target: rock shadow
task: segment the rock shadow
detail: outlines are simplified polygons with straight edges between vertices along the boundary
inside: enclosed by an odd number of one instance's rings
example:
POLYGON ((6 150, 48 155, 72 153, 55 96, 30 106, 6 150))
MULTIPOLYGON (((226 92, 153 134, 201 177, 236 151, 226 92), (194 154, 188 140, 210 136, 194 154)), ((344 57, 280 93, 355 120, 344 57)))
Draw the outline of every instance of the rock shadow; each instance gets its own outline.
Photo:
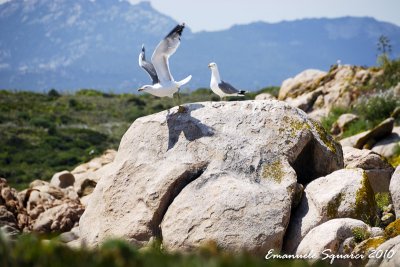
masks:
POLYGON ((175 112, 170 114, 168 110, 167 119, 167 123, 169 132, 169 136, 168 147, 167 151, 171 149, 175 146, 179 139, 180 134, 183 132, 185 137, 188 141, 192 141, 208 136, 208 137, 214 135, 214 129, 204 124, 199 120, 191 116, 191 112, 204 107, 204 105, 200 104, 192 104, 186 106, 186 112, 182 113, 175 112))

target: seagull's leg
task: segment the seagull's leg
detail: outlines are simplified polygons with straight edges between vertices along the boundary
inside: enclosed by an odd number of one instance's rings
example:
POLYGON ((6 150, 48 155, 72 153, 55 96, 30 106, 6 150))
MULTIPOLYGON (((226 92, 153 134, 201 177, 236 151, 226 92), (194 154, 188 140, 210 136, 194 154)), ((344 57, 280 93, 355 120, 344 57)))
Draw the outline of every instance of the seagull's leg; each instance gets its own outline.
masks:
POLYGON ((179 89, 177 93, 178 98, 178 102, 179 104, 178 109, 178 113, 185 113, 186 111, 186 107, 182 106, 181 103, 181 99, 179 91, 179 89))

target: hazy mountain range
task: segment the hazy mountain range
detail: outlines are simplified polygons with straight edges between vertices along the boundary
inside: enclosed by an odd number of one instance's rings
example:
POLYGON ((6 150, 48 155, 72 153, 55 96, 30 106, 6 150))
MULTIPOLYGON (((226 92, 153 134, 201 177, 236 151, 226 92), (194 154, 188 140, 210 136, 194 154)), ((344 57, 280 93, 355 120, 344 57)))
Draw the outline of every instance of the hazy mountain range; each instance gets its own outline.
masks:
MULTIPOLYGON (((150 83, 149 79, 138 65, 138 56, 142 42, 146 45, 148 59, 157 44, 178 22, 154 9, 147 1, 134 5, 118 0, 29 0, 13 0, 0 6, 0 89, 18 89, 42 91, 52 88, 63 90, 73 90, 81 88, 93 88, 116 92, 129 92, 141 85, 150 83)), ((334 19, 307 19, 270 24, 262 22, 240 25, 222 31, 191 33, 189 24, 184 32, 181 45, 177 52, 170 61, 173 76, 178 80, 192 74, 193 78, 188 87, 193 89, 204 86, 209 87, 210 72, 206 65, 212 61, 218 62, 222 78, 241 88, 250 90, 258 89, 268 85, 279 85, 285 79, 307 68, 327 69, 339 59, 343 64, 376 65, 376 44, 380 35, 388 36, 391 41, 394 56, 400 56, 400 27, 370 18, 345 17, 334 19)))

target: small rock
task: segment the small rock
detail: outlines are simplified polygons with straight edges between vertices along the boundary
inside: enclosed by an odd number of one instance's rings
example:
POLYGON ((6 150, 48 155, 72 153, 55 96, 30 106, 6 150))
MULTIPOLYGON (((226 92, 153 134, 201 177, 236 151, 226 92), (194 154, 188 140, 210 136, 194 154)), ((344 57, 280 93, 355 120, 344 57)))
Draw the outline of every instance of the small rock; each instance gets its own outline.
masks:
POLYGON ((75 175, 76 174, 78 174, 86 172, 89 168, 87 163, 83 163, 85 164, 82 164, 78 166, 71 171, 71 173, 75 175))
MULTIPOLYGON (((362 221, 348 218, 344 218, 342 219, 334 219, 324 223, 312 229, 304 238, 299 245, 296 251, 296 255, 305 255, 311 252, 319 258, 323 257, 322 252, 327 249, 330 249, 330 254, 337 254, 340 247, 342 247, 345 240, 353 236, 353 229, 358 228, 370 233, 370 227, 362 221)), ((313 259, 312 262, 314 262, 318 259, 313 259)))
POLYGON ((78 222, 80 217, 84 211, 83 206, 79 204, 71 202, 68 202, 61 205, 51 208, 40 214, 33 226, 33 230, 39 232, 47 233, 56 232, 65 232, 71 230, 76 222, 78 222))
POLYGON ((400 126, 398 126, 393 128, 393 130, 391 134, 385 138, 377 142, 372 148, 373 151, 387 158, 390 158, 396 155, 398 147, 400 146, 400 126))
POLYGON ((343 147, 344 164, 346 168, 361 168, 365 171, 372 188, 375 193, 382 192, 389 192, 389 186, 391 177, 394 170, 392 166, 383 158, 378 154, 370 150, 362 149, 362 150, 350 147, 343 147))
POLYGON ((20 233, 20 231, 16 228, 9 225, 4 225, 2 226, 0 221, 0 240, 5 237, 5 239, 13 239, 17 238, 20 233))
POLYGON ((91 194, 96 186, 97 183, 94 181, 89 179, 85 179, 81 185, 80 190, 79 188, 78 195, 81 197, 83 197, 87 195, 91 194))
POLYGON ((262 94, 258 94, 255 98, 255 100, 264 100, 275 99, 277 98, 272 95, 268 93, 260 93, 262 94))
POLYGON ((385 138, 391 135, 394 125, 394 118, 389 118, 380 123, 380 124, 371 130, 360 133, 351 137, 345 138, 340 141, 343 147, 349 146, 360 149, 365 148, 369 149, 373 147, 376 143, 385 138))
POLYGON ((385 236, 384 235, 384 230, 382 228, 378 227, 372 227, 371 230, 371 237, 385 236))
POLYGON ((367 144, 371 144, 370 140, 373 140, 375 143, 380 140, 390 135, 392 132, 394 125, 394 121, 396 121, 392 118, 388 118, 382 122, 377 126, 371 130, 364 136, 357 140, 354 146, 355 148, 359 148, 359 149, 363 148, 367 144))
POLYGON ((342 114, 333 125, 331 131, 332 134, 339 135, 343 132, 350 123, 356 121, 354 120, 358 120, 359 118, 357 115, 349 113, 345 113, 347 114, 342 114))
POLYGON ((79 227, 73 227, 69 232, 65 232, 60 235, 59 237, 60 241, 64 243, 68 243, 73 241, 79 239, 79 227))
POLYGON ((31 182, 29 186, 29 188, 41 187, 42 186, 49 185, 49 182, 48 182, 41 180, 35 180, 31 182))
POLYGON ((393 222, 395 221, 395 216, 391 213, 386 213, 386 215, 385 213, 381 219, 382 224, 384 225, 388 225, 393 222))
POLYGON ((67 171, 63 171, 55 174, 53 176, 50 183, 52 185, 61 188, 65 188, 73 185, 75 181, 74 175, 67 171))
POLYGON ((16 219, 13 213, 7 210, 8 209, 4 206, 0 206, 0 226, 4 226, 6 225, 14 228, 18 228, 17 220, 16 219))

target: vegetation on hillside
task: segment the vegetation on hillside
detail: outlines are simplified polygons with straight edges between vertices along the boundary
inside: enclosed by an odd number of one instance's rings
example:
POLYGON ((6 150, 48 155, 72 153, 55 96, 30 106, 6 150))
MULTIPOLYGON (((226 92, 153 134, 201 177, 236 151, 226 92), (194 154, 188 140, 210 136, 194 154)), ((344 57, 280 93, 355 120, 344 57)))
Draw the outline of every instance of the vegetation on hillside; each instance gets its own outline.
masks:
MULTIPOLYGON (((378 46, 378 51, 382 53, 378 57, 379 67, 383 70, 383 74, 377 79, 376 83, 363 87, 363 94, 354 106, 346 107, 337 107, 333 108, 328 116, 321 121, 325 129, 330 130, 333 124, 339 116, 345 113, 352 113, 358 115, 360 119, 350 124, 341 136, 342 139, 372 128, 384 120, 392 115, 394 110, 398 107, 400 107, 400 99, 394 96, 393 88, 397 86, 400 82, 400 58, 391 60, 389 56, 391 49, 390 43, 388 39, 383 36, 379 39, 378 46)), ((395 124, 400 125, 400 119, 398 116, 395 124)))
MULTIPOLYGON (((84 89, 72 94, 61 94, 53 89, 46 94, 0 90, 0 177, 5 177, 13 187, 23 188, 34 179, 49 180, 54 173, 65 169, 70 170, 75 166, 88 160, 102 153, 109 148, 117 148, 123 134, 134 120, 139 117, 161 111, 179 104, 177 99, 157 98, 148 94, 139 95, 131 94, 110 94, 88 89, 84 89)), ((208 89, 203 88, 192 92, 182 93, 181 103, 205 101, 218 101, 219 97, 214 94, 208 89)), ((277 95, 279 88, 275 87, 269 87, 257 92, 248 93, 245 97, 230 98, 230 100, 238 100, 253 99, 258 93, 267 92, 277 95)))

